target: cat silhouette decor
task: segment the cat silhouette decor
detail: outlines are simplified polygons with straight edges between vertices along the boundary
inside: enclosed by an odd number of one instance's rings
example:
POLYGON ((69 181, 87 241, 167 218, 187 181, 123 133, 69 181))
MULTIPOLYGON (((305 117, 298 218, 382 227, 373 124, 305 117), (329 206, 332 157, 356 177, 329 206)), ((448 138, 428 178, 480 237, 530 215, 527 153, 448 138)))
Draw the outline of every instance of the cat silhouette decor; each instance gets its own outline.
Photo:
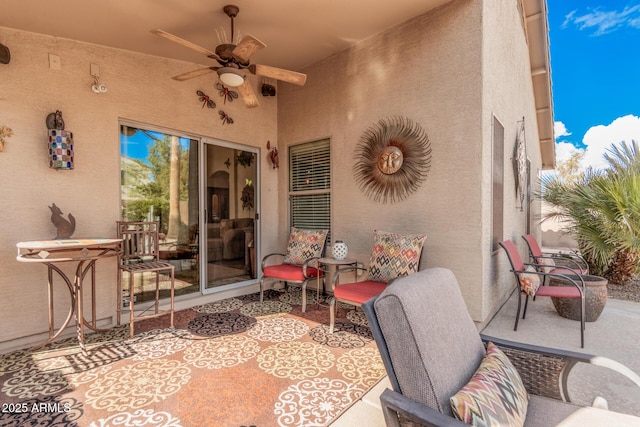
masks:
POLYGON ((68 219, 63 218, 63 212, 53 203, 49 208, 51 212, 51 219, 52 223, 56 226, 57 232, 55 239, 67 239, 71 237, 75 230, 76 222, 74 217, 70 212, 68 215, 68 219))

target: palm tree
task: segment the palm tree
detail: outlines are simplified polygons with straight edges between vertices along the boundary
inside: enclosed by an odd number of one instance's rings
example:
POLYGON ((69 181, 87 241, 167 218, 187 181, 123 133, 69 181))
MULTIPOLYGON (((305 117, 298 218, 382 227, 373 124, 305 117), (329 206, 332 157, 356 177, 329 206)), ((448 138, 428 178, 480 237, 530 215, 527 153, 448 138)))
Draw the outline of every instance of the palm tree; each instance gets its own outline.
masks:
POLYGON ((640 150, 635 140, 629 145, 623 141, 619 147, 613 145, 604 156, 609 168, 602 170, 589 170, 577 180, 570 182, 557 177, 542 178, 542 199, 553 208, 542 220, 554 218, 568 220, 568 225, 565 230, 575 237, 581 251, 592 267, 594 273, 606 276, 614 283, 623 284, 639 272, 640 248, 640 150))

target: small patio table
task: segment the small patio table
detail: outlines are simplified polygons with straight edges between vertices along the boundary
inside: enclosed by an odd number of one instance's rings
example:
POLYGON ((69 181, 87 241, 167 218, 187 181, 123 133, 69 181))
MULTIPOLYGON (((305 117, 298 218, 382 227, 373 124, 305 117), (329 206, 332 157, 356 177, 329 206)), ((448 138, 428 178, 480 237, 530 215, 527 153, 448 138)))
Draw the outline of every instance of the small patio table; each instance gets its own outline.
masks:
POLYGON ((17 260, 21 262, 46 264, 48 271, 49 334, 49 339, 33 348, 38 349, 54 341, 66 328, 75 314, 78 341, 83 354, 87 355, 84 343, 84 326, 98 332, 104 331, 96 327, 95 274, 95 263, 99 259, 117 256, 120 252, 122 240, 118 239, 86 238, 88 239, 66 239, 20 242, 16 244, 18 251, 17 260), (67 285, 71 300, 69 311, 65 320, 58 330, 54 331, 53 272, 57 273, 67 285), (92 316, 91 322, 86 321, 83 311, 83 280, 90 270, 91 274, 92 316), (67 263, 76 263, 74 279, 71 279, 58 265, 67 263))
MULTIPOLYGON (((344 266, 348 266, 357 267, 358 262, 354 259, 348 258, 344 258, 339 260, 332 257, 323 257, 318 259, 319 266, 323 266, 320 269, 324 271, 324 267, 327 267, 326 273, 329 273, 325 276, 329 279, 329 288, 332 293, 335 287, 335 283, 333 283, 333 274, 328 274, 333 272, 330 268, 332 265, 336 270, 340 267, 344 266)), ((320 288, 320 275, 318 275, 317 288, 317 294, 316 298, 317 306, 318 308, 320 304, 319 302, 320 288)), ((354 270, 354 281, 357 280, 357 270, 354 270)), ((325 282, 323 280, 323 293, 327 293, 326 292, 325 282)))

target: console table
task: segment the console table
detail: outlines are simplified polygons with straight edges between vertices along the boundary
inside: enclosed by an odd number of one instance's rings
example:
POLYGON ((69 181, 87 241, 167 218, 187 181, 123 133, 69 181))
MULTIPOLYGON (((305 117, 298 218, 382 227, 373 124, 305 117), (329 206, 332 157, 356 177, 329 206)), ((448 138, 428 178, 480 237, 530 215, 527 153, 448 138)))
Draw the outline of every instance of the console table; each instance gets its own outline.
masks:
POLYGON ((48 274, 49 333, 49 339, 33 348, 38 349, 55 340, 64 330, 75 315, 78 341, 82 351, 86 356, 86 351, 84 343, 84 326, 96 331, 100 331, 96 325, 95 276, 95 262, 100 259, 117 256, 120 252, 121 240, 115 239, 87 238, 89 239, 68 239, 21 242, 16 244, 18 251, 17 260, 22 262, 43 264, 47 266, 48 274), (66 283, 70 295, 71 303, 66 319, 56 332, 54 328, 53 278, 55 273, 66 283), (91 271, 92 316, 91 322, 87 321, 83 312, 83 283, 85 276, 91 271), (75 273, 72 279, 60 268, 60 264, 75 264, 75 273))

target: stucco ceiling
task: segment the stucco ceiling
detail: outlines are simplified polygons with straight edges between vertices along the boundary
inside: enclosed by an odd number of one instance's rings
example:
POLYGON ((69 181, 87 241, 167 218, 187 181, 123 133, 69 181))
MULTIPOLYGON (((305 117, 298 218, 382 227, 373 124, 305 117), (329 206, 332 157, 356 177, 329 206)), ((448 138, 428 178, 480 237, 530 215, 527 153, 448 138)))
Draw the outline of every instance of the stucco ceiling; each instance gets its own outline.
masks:
POLYGON ((236 32, 241 34, 252 34, 268 46, 253 57, 252 62, 293 70, 299 70, 367 38, 449 1, 445 0, 265 0, 261 1, 235 0, 2 0, 0 26, 71 39, 206 65, 214 65, 211 60, 196 52, 151 34, 149 30, 159 28, 211 50, 220 43, 215 31, 222 29, 230 35, 230 20, 222 11, 224 5, 231 3, 239 6, 240 12, 235 20, 236 32))

